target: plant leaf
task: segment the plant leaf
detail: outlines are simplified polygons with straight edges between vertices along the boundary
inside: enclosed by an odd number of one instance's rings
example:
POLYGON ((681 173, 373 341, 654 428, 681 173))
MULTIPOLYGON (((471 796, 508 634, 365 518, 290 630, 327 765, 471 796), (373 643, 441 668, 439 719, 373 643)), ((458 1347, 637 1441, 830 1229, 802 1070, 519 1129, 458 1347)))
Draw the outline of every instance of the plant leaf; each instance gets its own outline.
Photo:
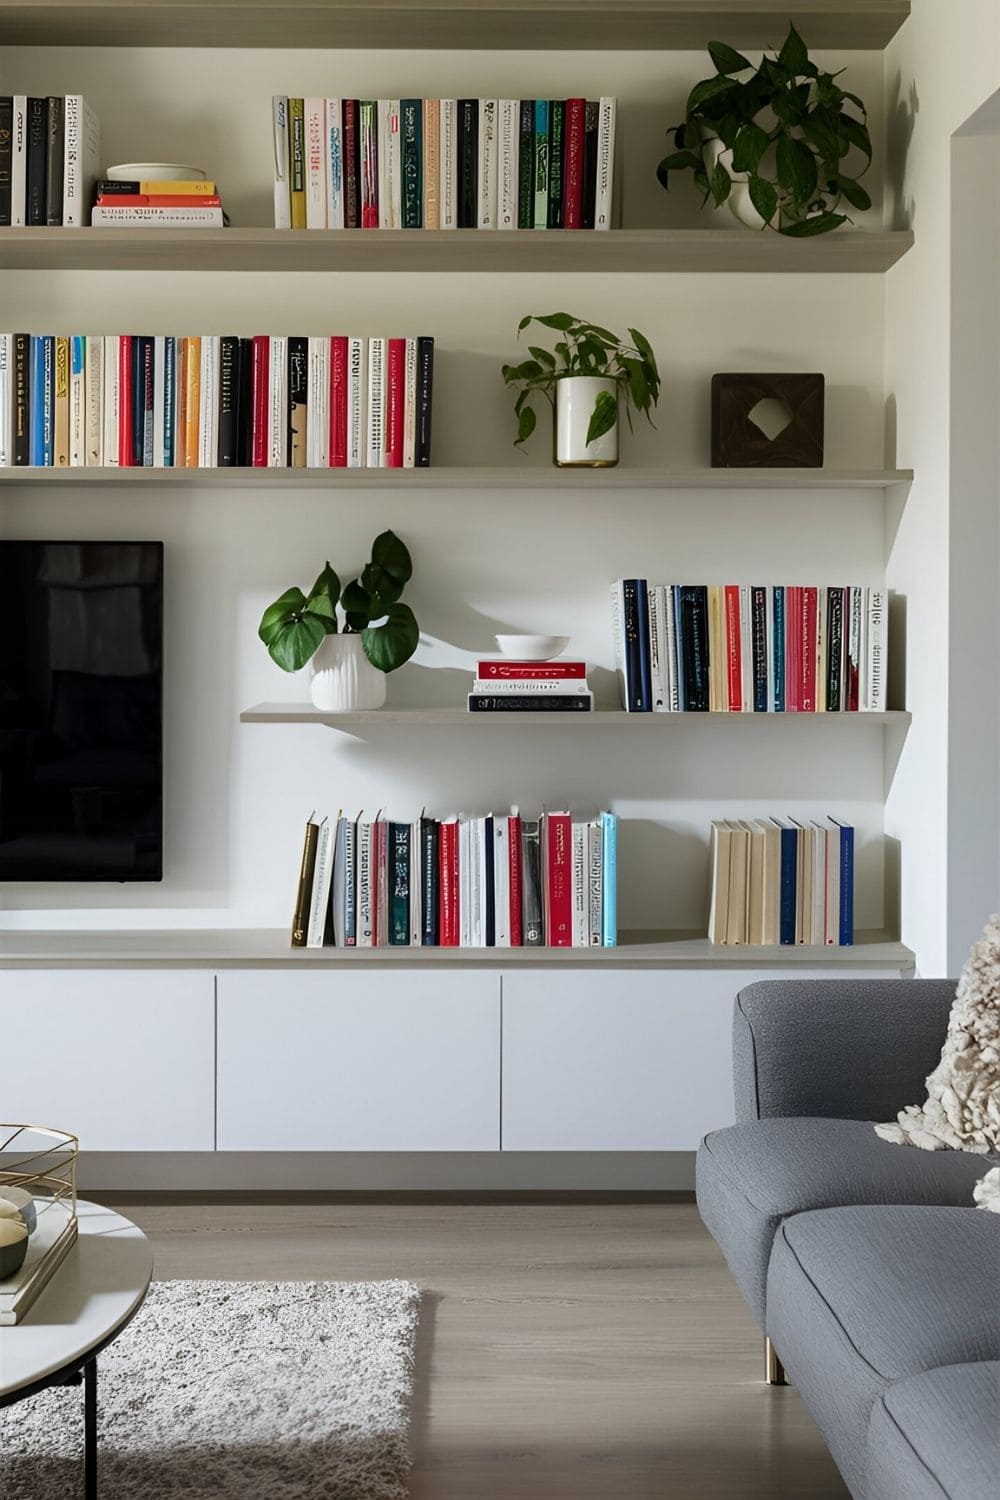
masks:
POLYGON ((817 169, 815 159, 811 151, 803 142, 785 135, 777 143, 777 173, 779 184, 789 192, 794 202, 799 205, 807 203, 815 192, 817 181, 817 169))
POLYGON ((701 167, 701 157, 691 150, 681 150, 666 157, 660 162, 657 168, 657 175, 659 180, 664 187, 668 187, 668 175, 671 171, 675 171, 691 169, 696 170, 701 167))
POLYGON ((358 578, 348 583, 343 591, 341 602, 349 623, 356 629, 355 621, 361 617, 366 625, 371 615, 372 600, 358 578))
POLYGON ((831 231, 847 220, 847 216, 831 212, 824 213, 795 223, 781 226, 780 233, 792 237, 809 237, 831 231))
POLYGON ((719 41, 711 41, 708 45, 708 50, 712 60, 716 67, 719 74, 726 75, 737 73, 752 66, 749 60, 740 53, 727 44, 719 41))
POLYGON ((753 206, 766 223, 770 223, 778 208, 778 195, 774 186, 765 179, 755 175, 750 178, 749 187, 749 195, 753 206))
POLYGON ((523 443, 534 433, 536 425, 536 415, 534 409, 529 405, 525 405, 518 415, 518 435, 515 441, 516 446, 523 443))
POLYGON ((734 144, 732 164, 734 171, 756 173, 761 159, 769 144, 769 138, 766 132, 754 122, 750 122, 741 128, 734 144))
POLYGON ((547 315, 536 315, 534 321, 547 327, 560 331, 567 332, 576 327, 578 320, 566 313, 554 313, 547 315))
POLYGON ((633 341, 635 348, 644 356, 656 371, 655 354, 647 338, 637 329, 629 328, 628 332, 633 341))
POLYGON ((869 133, 866 127, 848 115, 841 112, 838 121, 838 129, 847 139, 850 143, 862 151, 870 163, 872 157, 872 148, 869 133))
POLYGON ((608 391, 600 391, 597 395, 588 427, 586 442, 588 446, 595 441, 609 432, 614 426, 617 419, 618 409, 616 396, 608 391))
POLYGON ((790 23, 788 35, 780 52, 777 61, 779 66, 787 70, 791 76, 801 75, 808 61, 808 54, 806 45, 794 26, 790 23))
POLYGON ((316 580, 306 602, 306 608, 312 613, 326 617, 334 622, 334 632, 336 628, 336 608, 340 595, 341 586, 338 576, 327 560, 322 571, 316 580))
POLYGON ((837 187, 849 204, 857 210, 863 211, 871 208, 872 200, 866 190, 857 182, 852 179, 839 175, 836 179, 837 187))
POLYGON ((412 577, 413 568, 410 554, 405 545, 392 530, 387 530, 377 536, 372 546, 371 559, 373 564, 382 569, 397 583, 404 584, 412 577))
POLYGON ((710 181, 712 196, 717 206, 723 204, 729 196, 731 189, 731 177, 725 168, 719 160, 713 167, 710 181))
POLYGON ((736 85, 732 79, 723 75, 716 76, 698 83, 692 90, 688 97, 686 111, 688 115, 694 114, 700 106, 713 99, 734 89, 736 85))
POLYGON ((268 649, 270 655, 277 665, 287 672, 300 670, 312 656, 328 632, 322 620, 310 613, 305 613, 285 625, 269 644, 268 649))
POLYGON ((555 361, 552 352, 541 347, 529 346, 529 351, 539 363, 547 366, 554 369, 555 361))
POLYGON ((306 608, 306 598, 301 588, 293 587, 283 594, 266 609, 260 622, 258 633, 261 640, 268 645, 285 626, 306 608))
POLYGON ((377 668, 386 673, 395 670, 406 662, 413 654, 419 641, 419 628, 413 612, 407 604, 393 603, 384 610, 385 620, 377 625, 369 625, 361 630, 362 646, 369 661, 377 668))

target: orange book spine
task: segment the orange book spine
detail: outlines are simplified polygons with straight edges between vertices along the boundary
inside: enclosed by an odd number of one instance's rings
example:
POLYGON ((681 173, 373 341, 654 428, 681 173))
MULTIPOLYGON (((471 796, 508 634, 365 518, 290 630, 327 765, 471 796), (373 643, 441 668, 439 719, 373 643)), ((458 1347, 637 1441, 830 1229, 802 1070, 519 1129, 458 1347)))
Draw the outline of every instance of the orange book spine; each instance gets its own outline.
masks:
POLYGON ((185 419, 185 467, 197 467, 199 456, 201 337, 195 336, 185 340, 187 347, 185 367, 186 404, 185 419))
POLYGON ((440 99, 428 99, 423 101, 423 228, 437 230, 440 226, 440 99))

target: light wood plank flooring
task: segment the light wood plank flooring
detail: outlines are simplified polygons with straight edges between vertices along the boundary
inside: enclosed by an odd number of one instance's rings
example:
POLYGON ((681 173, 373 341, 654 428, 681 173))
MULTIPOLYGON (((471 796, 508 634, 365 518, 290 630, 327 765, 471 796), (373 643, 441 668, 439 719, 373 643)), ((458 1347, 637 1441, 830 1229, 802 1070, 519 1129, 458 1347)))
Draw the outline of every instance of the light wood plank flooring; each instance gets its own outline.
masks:
POLYGON ((691 1202, 505 1202, 139 1203, 117 1200, 154 1240, 158 1278, 307 1279, 411 1278, 424 1289, 414 1433, 413 1500, 736 1500, 841 1500, 848 1494, 795 1390, 766 1388, 760 1381, 761 1340, 691 1202))

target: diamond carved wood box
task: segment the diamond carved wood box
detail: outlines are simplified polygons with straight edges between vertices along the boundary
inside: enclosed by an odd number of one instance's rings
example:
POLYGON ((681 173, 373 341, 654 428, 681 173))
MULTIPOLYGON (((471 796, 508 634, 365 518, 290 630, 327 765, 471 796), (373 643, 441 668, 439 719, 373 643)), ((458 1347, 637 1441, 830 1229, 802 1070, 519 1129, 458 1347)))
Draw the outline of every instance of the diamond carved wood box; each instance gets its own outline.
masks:
POLYGON ((713 375, 711 406, 711 463, 713 467, 823 467, 824 417, 824 376, 818 373, 796 374, 756 374, 722 373, 713 375))

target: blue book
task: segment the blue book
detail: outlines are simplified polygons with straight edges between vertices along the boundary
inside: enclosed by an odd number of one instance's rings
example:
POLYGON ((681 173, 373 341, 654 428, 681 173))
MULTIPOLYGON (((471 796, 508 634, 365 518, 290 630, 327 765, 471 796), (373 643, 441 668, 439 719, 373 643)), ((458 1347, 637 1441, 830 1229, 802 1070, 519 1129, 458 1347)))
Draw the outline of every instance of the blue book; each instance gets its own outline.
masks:
POLYGON ((86 342, 84 336, 71 336, 70 347, 70 362, 71 376, 83 376, 85 372, 85 358, 86 342))
POLYGON ((779 936, 780 945, 794 945, 796 934, 796 905, 798 829, 793 825, 787 825, 776 819, 772 819, 780 829, 779 936))
POLYGON ((29 465, 34 466, 52 466, 54 462, 54 364, 55 336, 31 336, 29 363, 30 394, 29 399, 29 465))
POLYGON ((773 590, 773 618, 772 669, 774 681, 774 707, 776 712, 785 712, 785 590, 783 586, 775 586, 773 590))
POLYGON ((484 890, 483 894, 484 912, 484 942, 486 947, 496 947, 495 929, 495 873, 494 852, 495 836, 493 815, 487 815, 484 820, 485 826, 484 840, 486 853, 484 872, 484 890))
POLYGON ((648 587, 645 579, 626 580, 626 587, 631 582, 635 588, 637 619, 637 643, 638 651, 636 688, 639 712, 652 712, 652 697, 649 625, 648 587))
POLYGON ((842 824, 832 817, 828 820, 839 832, 840 847, 838 864, 840 881, 839 930, 839 943, 843 946, 853 946, 854 934, 854 826, 842 824))
POLYGON ((177 342, 174 336, 166 336, 164 342, 164 408, 163 412, 164 432, 164 467, 173 467, 175 463, 174 439, 176 404, 177 354, 177 342))
POLYGON ((617 816, 608 810, 600 814, 602 837, 602 947, 617 947, 617 816))

